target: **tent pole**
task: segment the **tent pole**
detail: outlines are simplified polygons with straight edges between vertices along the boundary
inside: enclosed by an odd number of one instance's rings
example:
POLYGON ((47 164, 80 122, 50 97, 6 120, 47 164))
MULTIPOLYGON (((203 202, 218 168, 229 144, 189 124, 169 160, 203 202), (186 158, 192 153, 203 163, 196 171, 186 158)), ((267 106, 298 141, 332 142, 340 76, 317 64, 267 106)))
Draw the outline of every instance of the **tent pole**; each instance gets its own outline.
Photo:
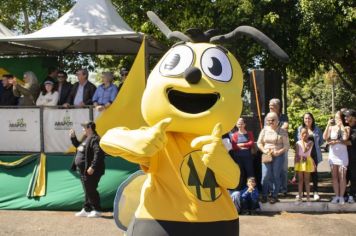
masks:
POLYGON ((147 45, 147 43, 146 36, 143 36, 143 40, 145 45, 144 44, 145 50, 145 82, 147 81, 149 73, 149 54, 147 48, 148 43, 147 45))

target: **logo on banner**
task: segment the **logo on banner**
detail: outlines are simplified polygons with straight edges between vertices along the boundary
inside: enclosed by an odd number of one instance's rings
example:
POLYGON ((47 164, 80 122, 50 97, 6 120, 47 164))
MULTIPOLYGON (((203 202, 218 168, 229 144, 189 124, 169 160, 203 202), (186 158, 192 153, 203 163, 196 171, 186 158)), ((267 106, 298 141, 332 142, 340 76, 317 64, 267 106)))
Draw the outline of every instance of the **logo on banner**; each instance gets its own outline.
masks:
POLYGON ((18 118, 16 122, 9 121, 9 131, 27 131, 27 125, 23 118, 18 118))
POLYGON ((54 125, 55 125, 55 130, 69 130, 73 128, 73 122, 71 120, 70 116, 64 116, 63 120, 61 121, 56 121, 54 125))

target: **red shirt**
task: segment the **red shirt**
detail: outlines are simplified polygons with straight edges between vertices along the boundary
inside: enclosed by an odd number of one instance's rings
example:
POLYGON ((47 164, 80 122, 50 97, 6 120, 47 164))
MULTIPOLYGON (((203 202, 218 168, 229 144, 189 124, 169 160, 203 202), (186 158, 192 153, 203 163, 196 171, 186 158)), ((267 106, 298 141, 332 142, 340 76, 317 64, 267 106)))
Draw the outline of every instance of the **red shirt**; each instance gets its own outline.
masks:
MULTIPOLYGON (((251 149, 254 144, 254 140, 253 133, 251 131, 247 131, 248 137, 248 142, 244 143, 242 143, 242 147, 244 147, 248 149, 251 149)), ((239 135, 238 131, 237 131, 233 133, 232 138, 232 146, 234 150, 236 150, 240 149, 238 145, 237 147, 238 139, 238 133, 239 135)))

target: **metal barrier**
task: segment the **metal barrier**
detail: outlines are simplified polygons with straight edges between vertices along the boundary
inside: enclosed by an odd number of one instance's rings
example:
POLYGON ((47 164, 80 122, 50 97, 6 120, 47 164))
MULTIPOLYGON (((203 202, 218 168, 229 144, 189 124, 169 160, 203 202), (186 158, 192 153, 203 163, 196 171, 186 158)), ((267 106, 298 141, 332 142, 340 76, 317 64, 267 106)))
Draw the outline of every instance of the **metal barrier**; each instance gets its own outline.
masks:
POLYGON ((100 113, 95 110, 93 106, 86 106, 81 108, 73 107, 63 108, 62 106, 54 107, 40 107, 33 106, 29 107, 0 107, 0 153, 36 153, 40 152, 51 153, 63 153, 70 152, 72 147, 69 135, 69 130, 74 128, 79 138, 82 133, 81 123, 87 120, 94 120, 100 113))

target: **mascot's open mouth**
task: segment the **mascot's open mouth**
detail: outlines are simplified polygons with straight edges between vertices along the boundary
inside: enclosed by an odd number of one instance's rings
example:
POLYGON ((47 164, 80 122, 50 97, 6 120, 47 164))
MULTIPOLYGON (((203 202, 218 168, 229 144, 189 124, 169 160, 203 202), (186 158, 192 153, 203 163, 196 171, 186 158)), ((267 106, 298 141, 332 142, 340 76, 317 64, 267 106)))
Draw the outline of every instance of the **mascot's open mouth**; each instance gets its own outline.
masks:
POLYGON ((186 93, 169 88, 168 90, 167 88, 167 93, 170 104, 171 104, 176 108, 181 111, 186 113, 195 114, 203 112, 209 110, 217 101, 220 97, 219 93, 202 94, 194 93, 186 93))

